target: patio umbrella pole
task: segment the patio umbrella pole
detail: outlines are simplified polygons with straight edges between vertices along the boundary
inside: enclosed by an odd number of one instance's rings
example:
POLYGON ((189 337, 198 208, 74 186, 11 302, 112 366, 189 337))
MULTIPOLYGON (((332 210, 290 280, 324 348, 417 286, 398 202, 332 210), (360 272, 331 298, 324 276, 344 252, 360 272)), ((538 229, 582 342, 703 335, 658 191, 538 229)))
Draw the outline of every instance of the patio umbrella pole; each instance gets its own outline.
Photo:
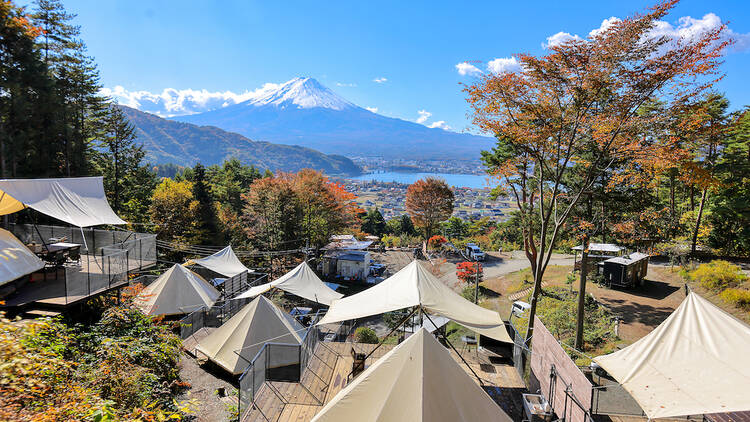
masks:
MULTIPOLYGON (((469 369, 479 382, 482 387, 484 384, 482 380, 478 375, 463 357, 455 348, 452 344, 448 339, 446 335, 439 330, 437 330, 437 326, 432 320, 428 314, 423 312, 423 313, 433 325, 443 338, 446 342, 452 349, 461 359, 464 363, 469 369)), ((478 348, 478 342, 477 345, 478 348)))
POLYGON ((348 374, 347 379, 354 374, 355 369, 365 369, 360 367, 364 365, 367 359, 384 343, 385 339, 389 337, 404 324, 405 324, 407 320, 413 316, 416 311, 421 309, 421 305, 413 310, 393 329, 390 332, 387 336, 385 336, 383 340, 379 342, 377 346, 369 353, 365 357, 361 365, 359 365, 355 368, 348 374))

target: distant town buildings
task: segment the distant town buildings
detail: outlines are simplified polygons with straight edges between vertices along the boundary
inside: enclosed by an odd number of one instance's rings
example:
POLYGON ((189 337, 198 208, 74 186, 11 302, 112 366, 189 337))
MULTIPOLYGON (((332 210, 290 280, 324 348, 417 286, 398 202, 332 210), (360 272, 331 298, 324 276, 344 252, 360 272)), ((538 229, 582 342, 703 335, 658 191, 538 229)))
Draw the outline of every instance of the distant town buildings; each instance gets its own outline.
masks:
MULTIPOLYGON (((386 220, 406 214, 405 201, 407 184, 388 182, 367 181, 343 179, 338 181, 343 184, 348 191, 357 195, 357 201, 361 207, 366 209, 377 207, 383 215, 386 220)), ((496 200, 490 199, 490 189, 454 188, 455 201, 453 215, 466 220, 480 219, 486 217, 494 221, 503 221, 507 219, 514 206, 510 198, 500 198, 496 200)))

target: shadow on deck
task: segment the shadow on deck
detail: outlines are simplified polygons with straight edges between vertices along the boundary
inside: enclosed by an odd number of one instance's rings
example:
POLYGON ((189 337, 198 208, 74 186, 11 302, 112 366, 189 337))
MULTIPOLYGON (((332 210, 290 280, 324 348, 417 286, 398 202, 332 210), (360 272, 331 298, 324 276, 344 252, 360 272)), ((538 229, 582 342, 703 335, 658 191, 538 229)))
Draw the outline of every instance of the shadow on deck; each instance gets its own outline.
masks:
MULTIPOLYGON (((350 352, 352 346, 359 352, 369 353, 377 345, 369 344, 334 342, 322 342, 317 345, 314 355, 298 383, 266 382, 256 395, 254 406, 242 417, 242 422, 309 421, 340 391, 347 385, 353 361, 350 352)), ((521 393, 525 391, 525 385, 513 366, 492 363, 490 359, 492 353, 485 350, 461 354, 480 377, 488 394, 515 420, 520 420, 522 410, 520 402, 521 393)), ((370 366, 396 345, 382 345, 366 363, 366 367, 370 366)), ((451 351, 451 355, 472 378, 476 379, 455 352, 451 351)))

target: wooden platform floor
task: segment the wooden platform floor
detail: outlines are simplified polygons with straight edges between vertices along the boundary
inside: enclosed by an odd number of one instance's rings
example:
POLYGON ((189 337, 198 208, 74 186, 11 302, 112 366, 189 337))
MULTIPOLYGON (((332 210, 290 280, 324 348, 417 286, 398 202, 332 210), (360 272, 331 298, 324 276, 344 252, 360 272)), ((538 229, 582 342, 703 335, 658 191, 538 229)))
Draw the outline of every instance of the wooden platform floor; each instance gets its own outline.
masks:
MULTIPOLYGON (((87 255, 83 255, 80 264, 70 263, 56 270, 40 271, 29 275, 27 281, 5 299, 5 307, 22 307, 35 303, 52 307, 63 307, 122 287, 128 284, 127 280, 110 284, 103 280, 108 269, 104 268, 94 259, 86 259, 87 255)), ((154 266, 155 262, 142 262, 135 260, 128 260, 128 271, 154 266)))
MULTIPOLYGON (((308 422, 342 389, 347 385, 347 378, 353 363, 350 351, 353 346, 358 353, 368 353, 374 349, 376 345, 353 343, 331 342, 321 342, 317 347, 316 352, 302 378, 301 383, 266 382, 256 396, 255 403, 257 407, 245 415, 242 422, 272 422, 281 421, 308 422)), ((486 387, 499 387, 517 389, 525 385, 513 366, 490 363, 490 353, 485 351, 461 353, 482 380, 486 387)), ((365 364, 367 368, 396 346, 382 345, 365 364)), ((472 378, 476 379, 455 352, 451 351, 451 355, 472 378)))

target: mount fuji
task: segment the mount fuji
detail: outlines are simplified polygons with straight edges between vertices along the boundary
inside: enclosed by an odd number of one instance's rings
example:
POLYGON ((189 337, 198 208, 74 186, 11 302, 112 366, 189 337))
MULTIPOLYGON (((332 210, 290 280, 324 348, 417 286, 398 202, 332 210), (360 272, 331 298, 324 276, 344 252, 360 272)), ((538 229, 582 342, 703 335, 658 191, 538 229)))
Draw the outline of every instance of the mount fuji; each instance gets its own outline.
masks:
POLYGON ((448 131, 438 128, 429 128, 421 124, 377 114, 356 105, 339 96, 313 78, 296 78, 280 85, 271 85, 257 91, 246 101, 202 113, 172 117, 173 120, 199 125, 208 125, 244 135, 253 140, 308 147, 329 154, 340 154, 348 156, 381 156, 385 158, 420 159, 477 159, 481 150, 491 148, 494 142, 492 138, 448 131))

